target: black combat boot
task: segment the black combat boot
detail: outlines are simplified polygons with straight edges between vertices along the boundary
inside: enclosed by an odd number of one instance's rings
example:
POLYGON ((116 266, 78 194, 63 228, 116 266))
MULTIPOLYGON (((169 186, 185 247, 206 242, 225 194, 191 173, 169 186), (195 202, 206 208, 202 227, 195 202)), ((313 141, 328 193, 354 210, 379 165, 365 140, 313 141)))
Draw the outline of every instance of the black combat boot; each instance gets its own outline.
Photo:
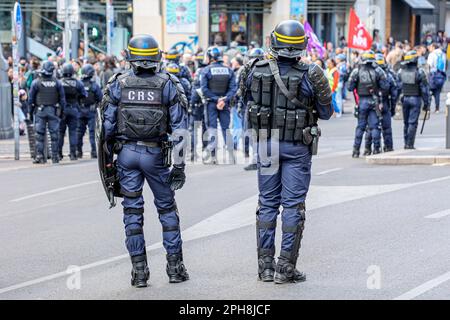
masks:
POLYGON ((277 263, 276 268, 274 279, 275 284, 282 284, 289 283, 302 282, 306 280, 306 275, 296 269, 295 264, 291 263, 286 257, 280 256, 277 263))
POLYGON ((380 147, 376 147, 375 149, 374 147, 373 155, 376 155, 381 153, 381 151, 380 147))
POLYGON ((245 167, 244 168, 245 171, 252 171, 257 170, 257 164, 253 164, 253 163, 245 167))
POLYGON ((70 161, 76 161, 77 159, 77 157, 75 153, 70 153, 69 157, 70 159, 70 161))
POLYGON ((360 154, 359 148, 354 147, 353 149, 352 158, 359 158, 360 154))
POLYGON ((149 278, 150 274, 147 264, 147 259, 146 254, 142 254, 144 255, 140 255, 131 257, 132 264, 131 279, 131 285, 137 288, 140 288, 147 287, 147 282, 149 278))
POLYGON ((384 148, 384 152, 390 152, 394 151, 393 147, 390 146, 390 147, 385 146, 384 148))
POLYGON ((58 164, 60 160, 59 155, 57 154, 55 155, 53 155, 51 159, 52 159, 52 163, 54 164, 58 164))
POLYGON ((366 147, 363 154, 365 156, 370 156, 372 153, 371 147, 366 147))
POLYGON ((97 152, 95 151, 91 151, 91 159, 97 159, 97 152))
POLYGON ((77 158, 82 159, 83 157, 83 152, 79 150, 76 152, 76 154, 77 158))
POLYGON ((169 283, 178 283, 183 282, 189 280, 189 275, 187 272, 187 270, 184 265, 183 260, 182 253, 177 253, 179 254, 167 254, 166 259, 167 257, 167 262, 166 271, 169 278, 169 283))
POLYGON ((275 250, 273 248, 272 250, 268 249, 259 249, 258 252, 258 279, 264 282, 273 282, 274 280, 275 269, 276 265, 274 257, 275 250))
POLYGON ((59 156, 60 161, 63 160, 64 156, 62 152, 61 153, 60 151, 59 156))
POLYGON ((39 154, 37 154, 33 162, 35 164, 45 164, 46 162, 46 161, 43 155, 39 154))

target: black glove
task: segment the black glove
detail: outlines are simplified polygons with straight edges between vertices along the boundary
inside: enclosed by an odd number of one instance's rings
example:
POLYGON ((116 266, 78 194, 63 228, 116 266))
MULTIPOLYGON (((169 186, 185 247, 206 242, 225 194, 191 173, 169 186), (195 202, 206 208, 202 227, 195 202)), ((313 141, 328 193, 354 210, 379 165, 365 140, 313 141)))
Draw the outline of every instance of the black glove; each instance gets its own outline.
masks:
POLYGON ((430 105, 428 104, 424 104, 423 108, 422 108, 424 112, 425 110, 425 112, 430 110, 430 105))
POLYGON ((173 166, 173 167, 167 180, 167 182, 170 186, 171 190, 175 191, 182 188, 185 182, 186 178, 186 176, 184 172, 184 167, 178 166, 173 166))

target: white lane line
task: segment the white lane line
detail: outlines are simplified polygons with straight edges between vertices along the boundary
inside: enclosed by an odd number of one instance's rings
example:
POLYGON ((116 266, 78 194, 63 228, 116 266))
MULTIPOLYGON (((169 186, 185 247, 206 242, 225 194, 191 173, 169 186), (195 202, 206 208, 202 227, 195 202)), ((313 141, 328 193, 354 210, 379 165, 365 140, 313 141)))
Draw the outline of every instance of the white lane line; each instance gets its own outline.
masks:
POLYGON ((319 176, 334 172, 342 170, 344 168, 334 168, 332 169, 331 169, 319 172, 314 175, 319 176))
MULTIPOLYGON (((213 215, 182 231, 183 242, 186 242, 210 236, 252 225, 255 223, 255 214, 258 196, 254 195, 235 204, 213 215)), ((414 183, 387 185, 344 186, 311 186, 308 196, 307 209, 311 210, 336 204, 347 202, 413 187, 417 185, 450 179, 450 176, 441 178, 414 183), (326 197, 322 196, 327 193, 326 197)), ((1 294, 70 275, 64 271, 0 289, 1 294)), ((124 254, 119 256, 113 257, 82 266, 80 266, 81 270, 85 270, 100 266, 128 258, 129 254, 124 254)), ((148 252, 161 248, 163 243, 159 242, 151 245, 146 248, 148 252)))
POLYGON ((55 193, 72 189, 82 187, 88 185, 99 183, 99 180, 93 180, 86 182, 82 183, 54 189, 39 193, 33 194, 19 198, 14 199, 9 201, 12 202, 18 202, 29 199, 42 196, 45 195, 55 193))
POLYGON ((450 271, 446 273, 429 281, 428 281, 421 285, 393 299, 396 300, 409 300, 413 299, 434 288, 440 285, 449 280, 450 280, 450 271))
POLYGON ((450 209, 442 211, 436 213, 425 216, 425 218, 430 219, 437 219, 450 215, 450 209))

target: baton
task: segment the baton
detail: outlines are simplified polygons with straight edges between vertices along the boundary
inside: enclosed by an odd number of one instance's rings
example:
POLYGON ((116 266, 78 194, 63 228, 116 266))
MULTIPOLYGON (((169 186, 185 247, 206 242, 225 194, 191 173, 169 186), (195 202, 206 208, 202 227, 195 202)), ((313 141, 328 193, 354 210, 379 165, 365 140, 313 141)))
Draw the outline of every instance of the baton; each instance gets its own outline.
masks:
POLYGON ((429 111, 430 110, 426 110, 425 113, 425 114, 422 125, 421 129, 420 134, 423 134, 423 132, 425 124, 429 111))

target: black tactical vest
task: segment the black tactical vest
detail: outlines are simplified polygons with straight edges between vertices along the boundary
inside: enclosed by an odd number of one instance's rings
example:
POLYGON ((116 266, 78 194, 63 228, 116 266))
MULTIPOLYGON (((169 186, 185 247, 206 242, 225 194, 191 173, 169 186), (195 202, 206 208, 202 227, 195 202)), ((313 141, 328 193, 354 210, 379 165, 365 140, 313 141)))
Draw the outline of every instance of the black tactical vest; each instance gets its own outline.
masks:
POLYGON ((63 78, 61 81, 64 89, 65 95, 65 97, 67 104, 78 104, 78 100, 79 96, 77 88, 77 83, 75 79, 71 78, 63 78))
POLYGON ((90 80, 84 80, 82 81, 85 89, 88 95, 87 97, 82 99, 82 104, 85 106, 90 106, 96 103, 96 99, 95 94, 92 89, 92 81, 90 80))
POLYGON ((262 129, 270 130, 273 129, 278 129, 279 139, 286 141, 301 141, 303 129, 308 126, 312 111, 312 100, 301 96, 300 88, 303 77, 306 76, 309 66, 302 64, 295 64, 281 79, 290 92, 292 92, 304 106, 298 106, 288 100, 283 94, 278 86, 270 69, 268 61, 261 61, 255 64, 251 86, 251 94, 254 101, 249 104, 249 115, 250 127, 257 130, 262 129))
POLYGON ((118 134, 126 137, 131 140, 140 141, 153 141, 163 137, 168 133, 170 127, 169 124, 168 107, 162 103, 162 95, 163 89, 169 79, 168 75, 164 73, 158 73, 151 77, 147 78, 143 78, 131 73, 127 73, 116 78, 120 82, 121 94, 121 99, 118 108, 118 134))
POLYGON ((219 64, 217 65, 212 65, 210 69, 211 77, 208 83, 208 87, 215 95, 222 96, 226 94, 228 90, 228 85, 230 77, 230 73, 233 72, 227 67, 219 64))
POLYGON ((363 96, 370 96, 373 94, 377 94, 378 88, 377 79, 375 69, 371 66, 366 65, 362 65, 359 69, 358 74, 358 80, 357 91, 358 95, 363 96))
POLYGON ((41 106, 41 105, 48 106, 55 106, 59 101, 59 92, 57 88, 57 83, 56 79, 52 77, 50 78, 46 78, 42 77, 44 78, 39 79, 38 87, 38 91, 36 97, 36 105, 41 106))
POLYGON ((400 80, 402 83, 402 91, 404 96, 419 96, 420 94, 420 87, 416 80, 416 75, 418 70, 416 66, 409 66, 402 69, 401 68, 400 75, 400 80))

